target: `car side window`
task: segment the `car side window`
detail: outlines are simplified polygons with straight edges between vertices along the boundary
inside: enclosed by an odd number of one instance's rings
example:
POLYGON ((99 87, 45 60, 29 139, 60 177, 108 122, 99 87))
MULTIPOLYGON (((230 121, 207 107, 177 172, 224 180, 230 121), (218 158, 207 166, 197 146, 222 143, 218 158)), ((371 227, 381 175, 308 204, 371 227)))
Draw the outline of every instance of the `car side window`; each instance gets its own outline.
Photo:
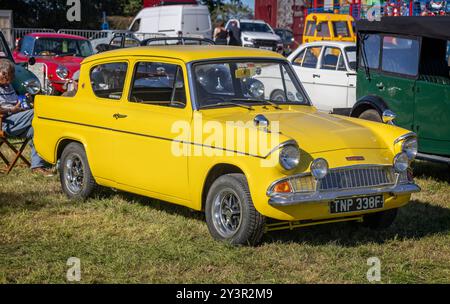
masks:
POLYGON ((306 51, 306 47, 305 49, 301 50, 299 54, 297 55, 293 61, 294 66, 295 65, 297 65, 301 66, 303 62, 304 56, 306 51))
POLYGON ((361 43, 362 47, 360 49, 359 64, 361 67, 365 67, 367 61, 367 67, 374 69, 378 69, 379 67, 380 47, 381 43, 381 39, 379 35, 375 34, 362 34, 360 40, 361 38, 361 43))
MULTIPOLYGON (((321 61, 321 69, 332 70, 336 70, 338 65, 338 62, 342 56, 340 49, 335 47, 326 47, 323 53, 321 61)), ((344 66, 345 68, 345 63, 344 66)))
POLYGON ((419 44, 418 40, 391 36, 385 36, 383 39, 382 62, 382 71, 412 76, 416 76, 418 72, 419 50, 419 44))
POLYGON ((159 105, 164 106, 171 106, 180 108, 184 108, 186 104, 186 97, 184 80, 182 68, 178 65, 165 63, 153 62, 138 62, 135 67, 133 80, 130 97, 130 102, 159 105))
POLYGON ((22 42, 21 45, 20 53, 22 53, 26 55, 31 55, 33 50, 33 45, 34 39, 31 37, 28 36, 24 37, 22 42))
POLYGON ((122 40, 123 37, 120 35, 115 37, 110 41, 110 45, 115 46, 121 46, 122 40))
POLYGON ((129 29, 133 32, 137 32, 139 30, 140 26, 141 19, 136 19, 132 26, 131 25, 131 29, 129 29))
POLYGON ((318 60, 322 47, 320 46, 314 46, 316 47, 311 47, 307 48, 305 55, 303 60, 302 67, 311 68, 316 68, 318 60))
POLYGON ((109 63, 97 65, 92 68, 90 72, 90 79, 92 88, 96 96, 101 98, 114 99, 116 100, 121 98, 123 91, 124 85, 127 69, 127 63, 123 62, 116 62, 114 63, 109 63))

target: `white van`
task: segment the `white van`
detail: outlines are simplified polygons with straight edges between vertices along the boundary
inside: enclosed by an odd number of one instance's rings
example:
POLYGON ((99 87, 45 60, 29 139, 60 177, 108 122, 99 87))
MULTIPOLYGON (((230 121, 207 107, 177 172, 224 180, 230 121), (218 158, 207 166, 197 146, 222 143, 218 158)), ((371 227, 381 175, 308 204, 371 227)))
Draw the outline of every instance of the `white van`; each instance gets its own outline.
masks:
POLYGON ((169 36, 178 36, 181 31, 183 36, 196 36, 204 38, 212 38, 212 29, 209 11, 207 6, 201 5, 167 5, 165 6, 161 6, 145 8, 140 11, 134 19, 129 28, 130 31, 144 33, 160 33, 169 36))

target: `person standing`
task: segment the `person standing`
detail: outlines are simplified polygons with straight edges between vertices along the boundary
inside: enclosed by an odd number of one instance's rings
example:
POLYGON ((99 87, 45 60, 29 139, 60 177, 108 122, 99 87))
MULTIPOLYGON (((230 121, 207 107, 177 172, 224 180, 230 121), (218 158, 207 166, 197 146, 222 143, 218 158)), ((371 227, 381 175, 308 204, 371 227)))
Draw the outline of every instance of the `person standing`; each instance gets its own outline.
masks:
POLYGON ((228 33, 224 26, 224 22, 222 21, 220 21, 216 23, 216 26, 214 30, 213 38, 216 44, 219 45, 226 45, 227 43, 228 33))
POLYGON ((241 36, 241 32, 239 27, 238 26, 237 21, 234 20, 230 22, 229 38, 230 37, 229 41, 229 45, 238 46, 242 46, 241 36))

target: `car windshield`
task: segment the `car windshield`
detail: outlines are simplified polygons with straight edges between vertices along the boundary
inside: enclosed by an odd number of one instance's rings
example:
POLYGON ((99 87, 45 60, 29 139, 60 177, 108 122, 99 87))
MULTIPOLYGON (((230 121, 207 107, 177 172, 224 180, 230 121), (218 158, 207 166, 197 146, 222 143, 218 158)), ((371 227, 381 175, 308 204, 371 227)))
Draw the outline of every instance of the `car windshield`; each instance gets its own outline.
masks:
POLYGON ((254 61, 228 60, 227 61, 198 63, 194 65, 193 72, 193 77, 196 89, 196 98, 199 108, 206 107, 239 104, 247 105, 266 104, 274 103, 279 104, 309 104, 309 100, 294 75, 288 63, 280 61, 254 61))
POLYGON ((350 69, 355 70, 356 70, 356 46, 352 46, 350 47, 345 47, 345 52, 350 69))
POLYGON ((263 23, 253 23, 241 22, 240 24, 240 28, 241 32, 261 32, 272 33, 271 29, 270 28, 267 24, 263 23))
POLYGON ((70 56, 85 57, 89 56, 93 54, 93 50, 91 45, 88 40, 71 39, 57 38, 36 38, 33 53, 36 56, 70 56))

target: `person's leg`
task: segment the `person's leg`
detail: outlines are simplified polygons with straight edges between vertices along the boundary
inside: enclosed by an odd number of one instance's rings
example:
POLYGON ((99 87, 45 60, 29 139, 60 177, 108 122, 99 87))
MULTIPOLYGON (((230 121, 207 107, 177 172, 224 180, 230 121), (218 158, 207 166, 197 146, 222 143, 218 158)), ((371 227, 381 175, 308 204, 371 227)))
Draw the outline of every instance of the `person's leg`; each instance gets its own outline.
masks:
POLYGON ((25 111, 10 115, 5 120, 2 126, 2 128, 8 136, 16 137, 27 138, 31 139, 29 143, 31 150, 31 169, 39 168, 45 166, 46 162, 38 155, 34 147, 33 138, 34 131, 31 125, 34 114, 34 110, 25 111))

